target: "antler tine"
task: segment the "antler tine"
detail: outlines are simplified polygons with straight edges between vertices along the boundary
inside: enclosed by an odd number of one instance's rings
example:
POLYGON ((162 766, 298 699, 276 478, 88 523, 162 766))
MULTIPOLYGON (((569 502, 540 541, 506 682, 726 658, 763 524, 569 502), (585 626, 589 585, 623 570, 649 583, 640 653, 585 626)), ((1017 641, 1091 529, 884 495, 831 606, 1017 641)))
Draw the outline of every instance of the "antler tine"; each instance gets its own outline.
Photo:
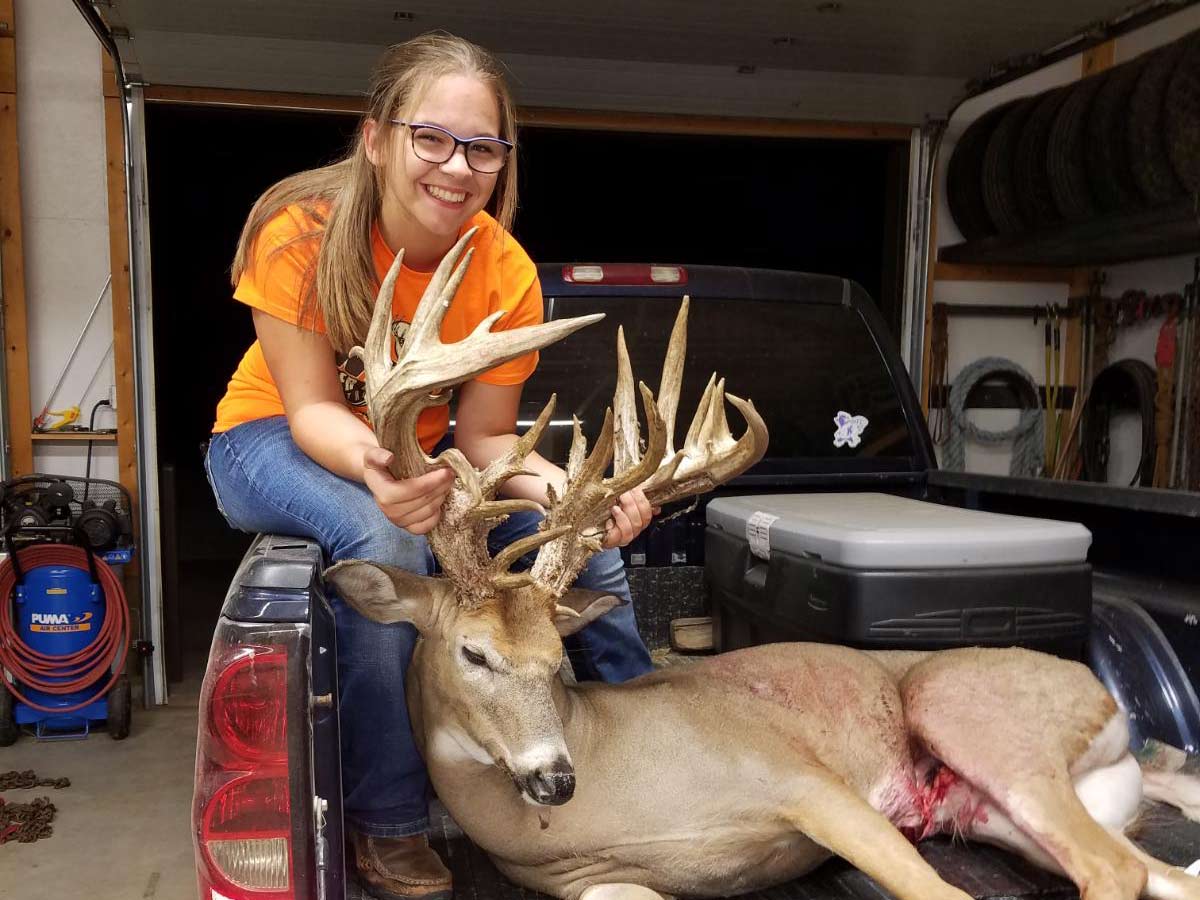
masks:
POLYGON ((690 299, 688 295, 684 296, 673 327, 665 358, 659 390, 658 405, 667 435, 665 454, 668 458, 674 455, 674 437, 675 421, 681 386, 687 345, 686 332, 687 319, 690 307, 690 299))
POLYGON ((506 571, 512 564, 527 553, 559 538, 571 531, 571 526, 564 525, 537 532, 520 539, 505 547, 492 561, 493 570, 496 575, 510 574, 506 571))
POLYGON ((477 227, 472 227, 464 233, 440 262, 414 314, 406 336, 406 343, 413 342, 419 344, 428 339, 438 340, 442 322, 460 283, 474 254, 474 248, 468 248, 463 252, 477 231, 477 227), (426 297, 432 297, 434 302, 426 302, 426 297), (462 263, 458 262, 462 255, 462 263))
POLYGON ((666 465, 662 467, 642 486, 647 498, 653 505, 661 505, 704 492, 741 474, 762 458, 766 451, 768 440, 768 429, 752 402, 724 392, 724 381, 716 382, 714 375, 698 408, 683 449, 678 454, 677 464, 672 472, 666 465), (724 409, 726 398, 739 411, 747 425, 746 431, 735 442, 728 426, 724 409))
POLYGON ((376 299, 366 341, 364 347, 355 347, 350 350, 348 355, 360 358, 364 364, 364 371, 369 381, 373 378, 382 384, 393 366, 389 349, 389 339, 391 335, 391 299, 402 264, 405 250, 401 249, 396 255, 382 283, 376 299))
MULTIPOLYGON (((486 494, 492 493, 506 480, 516 475, 533 474, 523 468, 524 461, 540 442, 543 433, 550 420, 556 405, 556 394, 552 394, 534 423, 509 449, 505 454, 488 465, 480 475, 481 490, 486 494)), ((539 509, 539 504, 533 504, 539 509)))
POLYGON ((641 460, 640 440, 635 403, 632 372, 622 326, 618 328, 617 343, 618 370, 617 385, 614 394, 614 408, 616 413, 613 463, 615 472, 627 469, 637 464, 641 460))
MULTIPOLYGON (((417 419, 424 409, 449 402, 451 388, 497 365, 546 346, 604 317, 598 314, 492 333, 491 328, 506 312, 491 313, 463 340, 446 346, 440 339, 441 324, 471 262, 473 248, 467 247, 475 233, 474 228, 463 235, 442 260, 421 297, 396 361, 392 362, 392 298, 403 257, 398 253, 381 285, 364 346, 351 351, 364 362, 367 401, 373 426, 381 445, 393 451, 392 473, 399 478, 415 477, 437 466, 451 467, 456 477, 438 524, 429 534, 430 543, 463 606, 476 606, 506 588, 529 581, 507 572, 507 556, 497 566, 487 553, 487 533, 496 521, 518 510, 541 510, 540 505, 530 500, 494 500, 495 492, 505 479, 523 471, 524 461, 548 423, 554 404, 547 405, 534 428, 482 474, 456 449, 448 449, 434 461, 425 455, 416 438, 417 419)), ((542 532, 531 542, 517 545, 513 552, 525 552, 559 536, 542 532)))
POLYGON ((539 553, 532 571, 534 581, 559 597, 586 563, 588 557, 602 547, 596 527, 606 519, 611 503, 626 490, 641 485, 652 505, 658 505, 706 491, 746 470, 765 455, 768 436, 766 426, 751 402, 727 395, 746 421, 747 431, 736 441, 732 438, 724 408, 724 381, 711 377, 702 397, 681 450, 674 451, 672 433, 682 379, 689 300, 685 297, 677 317, 664 363, 660 397, 657 402, 647 386, 639 384, 647 422, 648 446, 639 458, 636 417, 633 412, 632 377, 623 332, 618 333, 618 382, 613 404, 617 410, 617 432, 612 431, 612 410, 608 410, 597 444, 589 456, 578 420, 569 456, 567 488, 562 499, 554 498, 546 523, 552 527, 572 526, 572 534, 548 542, 539 553), (601 475, 610 455, 618 457, 613 476, 604 480, 601 475))
POLYGON ((661 464, 667 443, 667 435, 664 423, 659 417, 654 395, 644 383, 639 382, 639 390, 647 422, 648 444, 643 458, 635 465, 622 468, 614 467, 614 475, 604 482, 609 491, 615 498, 626 491, 639 485, 655 471, 661 464))
POLYGON ((697 456, 703 445, 703 435, 708 426, 717 380, 715 371, 710 377, 697 408, 684 441, 684 452, 686 453, 690 450, 693 458, 697 456))
POLYGON ((566 528, 565 536, 549 542, 539 553, 533 571, 534 580, 547 587, 556 596, 561 596, 590 556, 602 548, 598 527, 608 519, 610 508, 620 495, 644 481, 655 469, 661 460, 666 439, 653 394, 646 385, 639 383, 649 434, 648 450, 639 462, 623 470, 615 470, 611 478, 602 478, 611 456, 613 443, 612 410, 608 409, 595 448, 585 459, 586 443, 577 419, 567 470, 568 478, 563 498, 554 498, 545 523, 549 529, 566 528))

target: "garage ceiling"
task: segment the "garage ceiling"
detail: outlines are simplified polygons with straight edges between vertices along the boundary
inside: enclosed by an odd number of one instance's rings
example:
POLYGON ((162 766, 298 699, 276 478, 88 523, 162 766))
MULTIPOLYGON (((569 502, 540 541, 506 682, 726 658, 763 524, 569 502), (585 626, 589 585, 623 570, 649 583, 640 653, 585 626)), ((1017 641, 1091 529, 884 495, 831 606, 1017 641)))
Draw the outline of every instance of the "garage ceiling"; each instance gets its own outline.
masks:
POLYGON ((820 93, 861 90, 865 80, 900 117, 919 116, 918 105, 950 101, 969 79, 985 75, 996 62, 1049 48, 1097 22, 1116 17, 1130 8, 1129 0, 639 0, 459 0, 97 0, 93 4, 110 26, 129 35, 118 43, 130 76, 154 84, 351 94, 361 92, 369 66, 381 47, 437 27, 463 35, 499 53, 515 71, 519 101, 548 105, 559 99, 585 107, 702 110, 680 100, 697 94, 708 97, 707 108, 730 102, 740 114, 825 115, 820 93), (921 98, 911 110, 899 101, 902 93, 921 98))

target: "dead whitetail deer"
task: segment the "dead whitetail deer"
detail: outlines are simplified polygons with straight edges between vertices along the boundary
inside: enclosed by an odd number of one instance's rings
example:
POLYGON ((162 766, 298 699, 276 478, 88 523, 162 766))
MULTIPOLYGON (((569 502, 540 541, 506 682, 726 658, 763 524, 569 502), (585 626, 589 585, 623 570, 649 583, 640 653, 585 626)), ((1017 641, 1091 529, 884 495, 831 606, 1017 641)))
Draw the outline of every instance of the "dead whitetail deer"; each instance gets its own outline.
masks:
POLYGON ((421 409, 448 401, 449 388, 508 359, 547 345, 600 317, 594 316, 492 334, 493 314, 460 344, 442 345, 438 329, 470 257, 454 270, 468 234, 440 265, 392 363, 390 300, 399 260, 382 286, 363 355, 371 417, 381 443, 394 451, 397 478, 449 465, 458 476, 430 542, 446 576, 432 579, 364 562, 339 562, 326 575, 347 602, 374 621, 414 623, 421 635, 407 682, 411 719, 437 793, 459 825, 513 882, 563 898, 732 895, 791 879, 839 854, 902 900, 965 900, 966 894, 942 881, 913 846, 921 837, 946 832, 1007 847, 1074 880, 1087 900, 1200 897, 1200 881, 1141 852, 1122 834, 1145 794, 1168 800, 1199 785, 1143 773, 1128 752, 1128 726, 1111 697, 1083 665, 1032 652, 1005 649, 867 653, 829 645, 801 644, 761 646, 654 673, 622 685, 569 686, 560 676, 561 636, 611 610, 615 598, 568 588, 599 543, 613 498, 639 484, 654 505, 703 492, 745 470, 765 453, 767 430, 751 403, 725 394, 722 382, 711 380, 681 450, 671 444, 684 355, 686 300, 671 338, 658 399, 640 385, 648 435, 642 452, 625 341, 619 336, 615 428, 611 409, 590 456, 577 422, 562 496, 552 496, 542 530, 490 559, 484 537, 499 518, 531 503, 494 499, 501 483, 518 472, 549 419, 554 400, 504 457, 478 472, 453 448, 430 460, 417 445, 414 426, 421 409), (732 439, 723 410, 727 398, 748 423, 741 439, 732 439), (537 547, 536 561, 529 572, 511 572, 510 564, 537 547))

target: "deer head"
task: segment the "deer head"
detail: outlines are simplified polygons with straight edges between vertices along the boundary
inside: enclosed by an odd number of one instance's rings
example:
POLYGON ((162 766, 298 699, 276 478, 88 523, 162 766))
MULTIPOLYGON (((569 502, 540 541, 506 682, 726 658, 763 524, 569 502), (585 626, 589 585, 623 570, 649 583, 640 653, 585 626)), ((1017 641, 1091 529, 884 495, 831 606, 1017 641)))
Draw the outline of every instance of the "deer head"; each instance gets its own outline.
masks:
POLYGON ((445 575, 434 579, 367 562, 344 561, 330 568, 325 576, 351 606, 376 622, 411 622, 423 636, 413 663, 423 696, 436 702, 440 721, 426 724, 426 742, 442 742, 441 751, 504 767, 526 800, 540 804, 564 803, 572 795, 574 778, 553 693, 560 689, 561 636, 575 632, 621 602, 616 597, 569 588, 592 554, 600 550, 609 510, 623 492, 640 485, 653 506, 704 492, 746 470, 765 454, 768 430, 750 401, 725 394, 723 381, 711 378, 681 449, 674 449, 673 432, 682 374, 688 301, 685 297, 669 342, 658 401, 643 383, 638 385, 648 430, 643 451, 634 399, 635 389, 622 331, 618 335, 618 380, 613 404, 590 454, 577 419, 568 459, 566 487, 560 497, 552 490, 540 531, 490 557, 486 534, 512 511, 542 508, 532 501, 495 499, 503 481, 519 473, 554 411, 553 396, 531 429, 501 458, 479 471, 455 448, 429 459, 416 441, 416 420, 422 409, 450 401, 450 389, 496 365, 549 344, 603 317, 594 315, 494 333, 489 330, 503 313, 490 314, 465 340, 447 346, 440 341, 440 325, 470 260, 471 250, 458 262, 474 231, 466 233, 439 266, 392 361, 391 300, 402 251, 381 286, 365 348, 354 348, 364 361, 368 408, 380 444, 394 452, 393 473, 397 478, 415 477, 435 467, 451 467, 457 477, 429 541, 445 575), (748 428, 739 440, 732 437, 723 411, 726 398, 740 411, 748 428), (509 570, 518 559, 536 549, 536 561, 527 573, 509 570))

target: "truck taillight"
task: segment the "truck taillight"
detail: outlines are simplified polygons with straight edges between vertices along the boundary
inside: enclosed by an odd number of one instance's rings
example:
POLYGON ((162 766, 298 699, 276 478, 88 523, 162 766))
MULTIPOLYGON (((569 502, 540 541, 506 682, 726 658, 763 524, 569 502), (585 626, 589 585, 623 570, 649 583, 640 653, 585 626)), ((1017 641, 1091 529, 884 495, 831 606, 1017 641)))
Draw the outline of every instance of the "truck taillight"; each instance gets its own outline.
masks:
POLYGON ((256 892, 247 896, 269 893, 276 897, 289 896, 290 878, 290 807, 286 769, 275 772, 242 776, 222 784, 214 792, 203 814, 200 831, 201 849, 217 875, 234 887, 256 892))
POLYGON ((245 652, 219 674, 213 691, 210 712, 212 731, 222 748, 235 758, 264 764, 285 762, 287 726, 286 709, 286 653, 278 648, 253 647, 241 649, 245 652))
POLYGON ((192 822, 201 900, 292 900, 297 896, 294 869, 292 803, 288 753, 289 635, 250 635, 225 622, 218 625, 201 694, 192 822))

